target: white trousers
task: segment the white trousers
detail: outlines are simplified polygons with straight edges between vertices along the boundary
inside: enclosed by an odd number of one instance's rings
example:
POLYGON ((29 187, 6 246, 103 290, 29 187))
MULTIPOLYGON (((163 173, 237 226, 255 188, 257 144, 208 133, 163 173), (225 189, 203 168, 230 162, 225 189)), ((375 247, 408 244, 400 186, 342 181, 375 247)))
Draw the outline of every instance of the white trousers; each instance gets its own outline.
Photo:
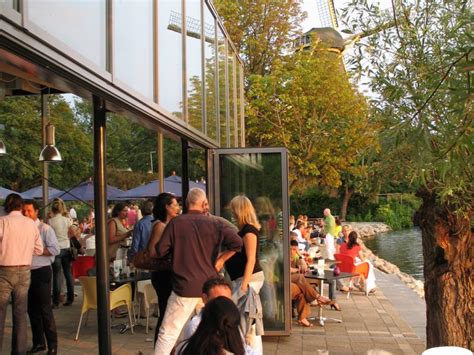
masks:
POLYGON ((178 296, 173 290, 168 300, 166 310, 163 321, 160 328, 154 351, 154 355, 169 355, 174 347, 179 336, 184 326, 192 315, 193 315, 197 304, 202 301, 200 297, 195 298, 178 296))

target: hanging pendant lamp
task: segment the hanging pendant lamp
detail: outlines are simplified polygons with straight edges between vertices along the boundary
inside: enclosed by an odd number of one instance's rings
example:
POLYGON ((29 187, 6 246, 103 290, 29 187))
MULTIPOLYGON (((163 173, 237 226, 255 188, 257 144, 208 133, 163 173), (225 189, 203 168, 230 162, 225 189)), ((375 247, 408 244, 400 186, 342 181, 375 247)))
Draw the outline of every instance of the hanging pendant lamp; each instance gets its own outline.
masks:
POLYGON ((61 154, 55 146, 55 127, 49 122, 46 127, 46 144, 41 152, 39 157, 39 161, 55 162, 62 161, 61 154))

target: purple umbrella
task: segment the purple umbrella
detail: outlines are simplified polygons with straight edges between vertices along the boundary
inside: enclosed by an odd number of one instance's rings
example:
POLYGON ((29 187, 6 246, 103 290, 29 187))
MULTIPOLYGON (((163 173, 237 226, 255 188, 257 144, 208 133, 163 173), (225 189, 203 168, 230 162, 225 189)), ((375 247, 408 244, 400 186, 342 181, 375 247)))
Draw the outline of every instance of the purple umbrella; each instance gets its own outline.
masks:
MULTIPOLYGON (((22 194, 23 198, 28 199, 41 199, 43 196, 42 185, 40 185, 23 192, 22 194)), ((52 198, 51 196, 61 193, 65 192, 52 187, 48 187, 48 194, 50 201, 52 198)))
MULTIPOLYGON (((94 186, 91 180, 84 182, 77 186, 71 189, 67 192, 62 191, 58 193, 51 196, 52 199, 56 198, 60 198, 65 201, 73 201, 75 200, 90 201, 94 200, 94 186)), ((112 186, 107 185, 106 191, 108 200, 112 200, 117 198, 121 196, 124 192, 124 191, 112 186)))
POLYGON ((0 187, 0 199, 4 200, 9 194, 14 193, 15 193, 23 197, 24 196, 20 193, 12 190, 10 190, 6 188, 0 187))

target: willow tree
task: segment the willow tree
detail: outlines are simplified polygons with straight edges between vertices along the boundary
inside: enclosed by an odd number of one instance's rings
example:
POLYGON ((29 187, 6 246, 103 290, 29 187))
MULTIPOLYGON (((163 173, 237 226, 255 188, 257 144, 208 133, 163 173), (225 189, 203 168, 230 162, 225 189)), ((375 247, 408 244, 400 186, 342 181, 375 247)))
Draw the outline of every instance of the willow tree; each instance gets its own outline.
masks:
POLYGON ((341 184, 341 175, 345 172, 358 173, 359 169, 355 167, 367 148, 376 144, 376 126, 370 121, 366 99, 353 88, 337 54, 326 51, 323 47, 315 46, 308 50, 301 50, 274 62, 272 72, 264 76, 254 74, 249 79, 247 132, 266 146, 286 146, 290 154, 290 189, 311 184, 338 188, 341 184))
POLYGON ((399 164, 403 164, 408 172, 407 179, 419 185, 418 194, 423 200, 420 210, 424 264, 425 292, 427 315, 427 346, 454 345, 473 349, 473 262, 472 219, 474 195, 473 178, 473 124, 472 87, 470 74, 473 69, 472 54, 472 9, 468 0, 439 1, 435 0, 393 0, 390 10, 382 11, 377 6, 367 4, 367 0, 353 0, 342 13, 350 33, 373 33, 370 37, 356 44, 354 55, 350 61, 353 69, 368 77, 374 96, 374 109, 385 118, 386 126, 385 135, 390 136, 394 143, 390 148, 392 152, 401 150, 399 164))

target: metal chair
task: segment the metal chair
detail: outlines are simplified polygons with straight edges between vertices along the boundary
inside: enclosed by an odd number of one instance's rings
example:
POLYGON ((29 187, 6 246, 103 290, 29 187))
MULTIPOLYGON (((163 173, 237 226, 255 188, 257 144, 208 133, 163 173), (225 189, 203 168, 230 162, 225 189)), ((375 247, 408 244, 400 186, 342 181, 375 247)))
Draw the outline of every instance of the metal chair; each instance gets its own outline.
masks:
MULTIPOLYGON (((341 272, 346 272, 359 275, 364 277, 365 280, 368 276, 369 270, 369 265, 366 263, 362 263, 358 265, 354 265, 354 258, 348 255, 340 254, 334 254, 335 260, 341 262, 337 264, 341 272)), ((353 287, 353 278, 350 278, 349 283, 349 291, 347 295, 347 299, 349 299, 351 290, 353 287)), ((368 292, 366 288, 365 294, 368 296, 368 292)))

